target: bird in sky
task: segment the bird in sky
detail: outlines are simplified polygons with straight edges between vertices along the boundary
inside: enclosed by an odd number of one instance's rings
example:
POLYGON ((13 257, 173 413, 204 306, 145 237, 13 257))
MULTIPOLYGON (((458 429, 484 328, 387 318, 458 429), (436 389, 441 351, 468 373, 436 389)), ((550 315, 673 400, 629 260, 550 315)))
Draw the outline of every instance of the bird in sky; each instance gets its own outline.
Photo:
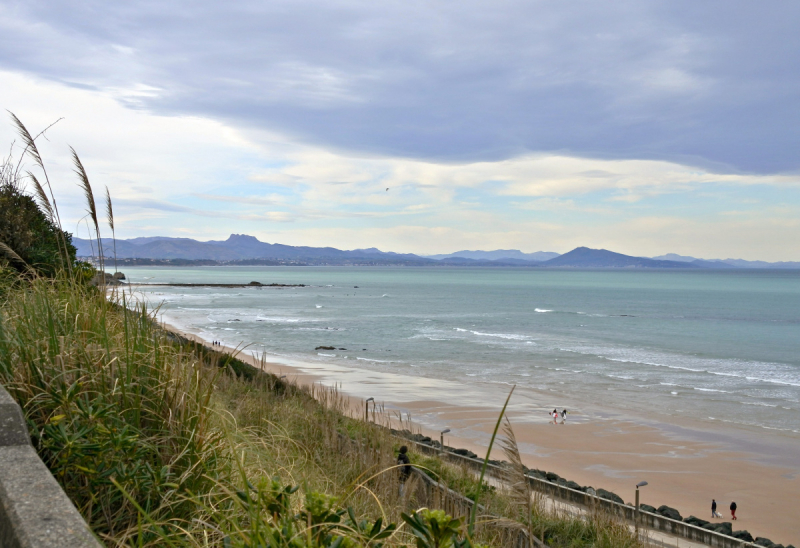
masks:
POLYGON ((387 191, 390 189, 387 187, 386 190, 387 191))

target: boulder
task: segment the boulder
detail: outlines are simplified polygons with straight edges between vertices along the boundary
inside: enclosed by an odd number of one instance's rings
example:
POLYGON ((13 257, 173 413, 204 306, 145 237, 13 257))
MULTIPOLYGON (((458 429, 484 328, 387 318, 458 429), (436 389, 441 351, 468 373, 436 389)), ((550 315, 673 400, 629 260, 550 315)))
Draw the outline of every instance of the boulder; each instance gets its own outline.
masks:
POLYGON ((319 346, 314 349, 316 350, 336 350, 336 348, 332 346, 319 346))
POLYGON ((260 282, 256 281, 252 281, 247 285, 254 286, 260 286, 264 285, 260 282))
POLYGON ((741 530, 732 532, 731 536, 740 540, 747 542, 753 542, 754 539, 750 533, 746 530, 741 530))
POLYGON ((452 452, 455 454, 475 459, 479 457, 473 452, 466 449, 454 449, 452 452))
POLYGON ((713 530, 718 533, 720 533, 728 536, 732 536, 732 524, 729 522, 717 523, 713 530))
POLYGON ((709 522, 705 520, 698 518, 694 516, 689 517, 682 520, 686 523, 697 526, 702 527, 709 524, 709 522))
POLYGON ((106 273, 97 272, 90 280, 90 285, 95 287, 103 285, 110 286, 116 286, 122 284, 121 280, 116 278, 111 274, 106 272, 106 273))
POLYGON ((772 547, 774 543, 769 539, 764 537, 757 537, 754 542, 757 545, 769 548, 770 547, 772 547))
POLYGON ((566 486, 567 482, 567 480, 563 478, 558 478, 556 481, 556 483, 560 486, 566 486))
POLYGON ((624 504, 624 500, 620 497, 614 493, 601 488, 596 491, 597 495, 601 498, 622 504, 624 504))
POLYGON ((545 476, 547 480, 553 482, 557 482, 560 477, 560 476, 552 472, 547 472, 546 471, 545 476))
POLYGON ((577 483, 573 481, 567 481, 565 485, 567 487, 574 490, 582 491, 582 486, 581 486, 577 483))
POLYGON ((640 504, 640 510, 643 511, 651 513, 656 513, 656 508, 650 505, 644 504, 640 504))
POLYGON ((126 276, 121 272, 115 272, 113 275, 114 279, 119 280, 125 280, 126 278, 126 276))
POLYGON ((658 514, 673 520, 682 521, 682 517, 680 513, 676 509, 669 507, 665 505, 661 505, 656 511, 658 514))

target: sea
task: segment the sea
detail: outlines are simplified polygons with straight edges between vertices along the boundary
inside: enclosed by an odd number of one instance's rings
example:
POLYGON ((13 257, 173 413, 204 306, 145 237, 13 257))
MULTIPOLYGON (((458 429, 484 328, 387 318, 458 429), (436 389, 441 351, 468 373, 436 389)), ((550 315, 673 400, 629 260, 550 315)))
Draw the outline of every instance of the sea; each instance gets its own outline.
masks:
POLYGON ((363 384, 381 385, 380 399, 445 398, 471 405, 502 405, 502 395, 511 385, 538 394, 536 413, 567 405, 579 416, 609 410, 622 414, 688 419, 711 428, 723 424, 758 432, 772 432, 800 442, 800 270, 558 270, 533 268, 216 266, 212 267, 126 267, 125 272, 135 297, 148 302, 160 319, 182 330, 282 363, 314 372, 347 373, 344 391, 362 395, 370 393, 363 384), (305 284, 300 287, 223 288, 155 286, 168 283, 247 283, 305 284))

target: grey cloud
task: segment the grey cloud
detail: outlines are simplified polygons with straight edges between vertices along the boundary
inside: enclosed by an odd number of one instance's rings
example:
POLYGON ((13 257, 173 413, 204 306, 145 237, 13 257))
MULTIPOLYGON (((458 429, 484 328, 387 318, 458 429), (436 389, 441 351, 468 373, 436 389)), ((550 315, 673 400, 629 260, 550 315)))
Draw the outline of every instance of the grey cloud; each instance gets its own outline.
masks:
POLYGON ((800 55, 800 3, 784 0, 767 3, 670 1, 570 2, 528 1, 430 3, 421 1, 329 2, 314 0, 222 2, 99 2, 63 3, 26 1, 0 7, 0 66, 82 86, 124 91, 143 83, 160 91, 132 98, 120 92, 122 104, 159 113, 211 116, 239 126, 282 131, 307 143, 364 154, 381 154, 450 162, 503 159, 525 152, 553 152, 603 158, 651 158, 760 173, 791 171, 800 169, 800 55))

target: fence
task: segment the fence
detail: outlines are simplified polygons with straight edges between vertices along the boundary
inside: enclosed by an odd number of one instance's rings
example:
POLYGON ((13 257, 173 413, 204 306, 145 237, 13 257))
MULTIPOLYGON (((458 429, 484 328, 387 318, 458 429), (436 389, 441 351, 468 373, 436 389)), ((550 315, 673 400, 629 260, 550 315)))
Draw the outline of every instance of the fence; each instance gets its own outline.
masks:
POLYGON ((92 534, 84 520, 30 444, 30 438, 22 411, 15 401, 0 384, 0 548, 100 548, 100 544, 92 534))
MULTIPOLYGON (((639 510, 638 515, 635 507, 605 499, 598 496, 535 477, 527 476, 532 489, 559 501, 579 506, 590 511, 602 511, 633 524, 638 520, 639 528, 662 532, 717 548, 763 548, 760 546, 723 534, 649 512, 639 510)), ((447 451, 442 452, 439 448, 412 440, 403 437, 404 442, 412 443, 422 452, 432 455, 440 455, 443 459, 461 466, 465 465, 477 472, 483 467, 483 460, 477 459, 447 451)), ((489 463, 486 471, 494 478, 503 481, 503 467, 489 463)))

